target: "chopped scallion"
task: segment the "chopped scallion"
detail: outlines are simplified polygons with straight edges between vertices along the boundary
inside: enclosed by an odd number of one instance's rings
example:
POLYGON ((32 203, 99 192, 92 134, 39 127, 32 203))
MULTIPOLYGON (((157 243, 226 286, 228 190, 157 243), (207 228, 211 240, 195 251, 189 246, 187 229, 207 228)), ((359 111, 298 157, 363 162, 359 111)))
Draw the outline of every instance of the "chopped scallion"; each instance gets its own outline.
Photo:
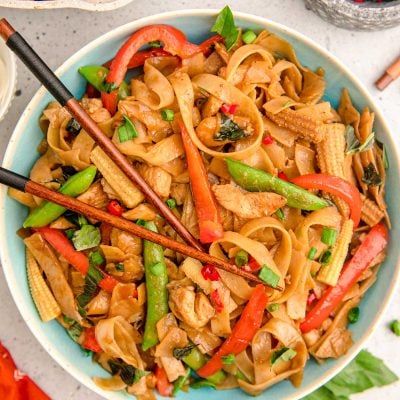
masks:
POLYGON ((93 265, 98 266, 104 263, 105 259, 104 258, 99 251, 96 251, 89 254, 89 260, 93 265))
POLYGON ((313 247, 311 247, 308 254, 308 259, 313 260, 314 260, 315 256, 317 252, 317 248, 313 247))
POLYGON ((275 213, 276 216, 282 221, 286 220, 285 219, 285 215, 282 208, 279 208, 275 213))
POLYGON ((274 288, 278 285, 280 278, 281 277, 277 274, 270 268, 266 265, 263 265, 258 276, 262 280, 272 287, 274 288))
POLYGON ((400 336, 400 321, 398 320, 393 320, 391 324, 391 328, 393 332, 396 336, 400 336))
POLYGON ((120 272, 125 272, 125 268, 123 263, 116 263, 115 265, 115 269, 120 272))
POLYGON ((279 304, 275 303, 268 305, 267 309, 268 309, 269 312, 274 312, 278 310, 279 308, 279 304))
POLYGON ((174 121, 175 115, 174 116, 174 111, 170 109, 163 109, 161 112, 161 116, 164 121, 174 121))
POLYGON ((247 30, 247 31, 243 33, 242 38, 243 42, 247 44, 252 44, 257 37, 257 36, 254 31, 250 30, 247 30))
POLYGON ((327 250, 323 253, 322 253, 319 259, 319 262, 322 264, 328 264, 330 261, 332 254, 333 253, 329 250, 327 250))
POLYGON ((287 347, 284 347, 274 352, 271 358, 271 366, 273 366, 278 364, 282 362, 290 361, 292 359, 297 355, 296 351, 292 349, 287 347))
POLYGON ((150 270, 153 275, 158 276, 162 275, 165 269, 163 263, 159 262, 150 267, 150 270))
POLYGON ((249 258, 249 256, 247 252, 243 250, 240 250, 236 253, 235 258, 235 265, 241 267, 242 267, 248 264, 249 258))
POLYGON ((124 123, 120 126, 118 128, 118 135, 120 143, 123 143, 134 138, 138 138, 138 134, 136 128, 132 122, 126 115, 122 115, 124 119, 124 123))
POLYGON ((337 230, 325 227, 323 229, 321 240, 324 243, 329 246, 333 246, 335 244, 337 235, 337 230))
POLYGON ((161 42, 159 40, 155 40, 156 41, 149 42, 148 45, 150 48, 160 48, 161 46, 161 42))
POLYGON ((221 359, 223 364, 228 365, 233 365, 235 362, 235 355, 232 353, 222 357, 221 359))
POLYGON ((176 200, 173 198, 169 198, 166 202, 167 206, 171 209, 174 209, 175 208, 177 204, 176 205, 176 200))

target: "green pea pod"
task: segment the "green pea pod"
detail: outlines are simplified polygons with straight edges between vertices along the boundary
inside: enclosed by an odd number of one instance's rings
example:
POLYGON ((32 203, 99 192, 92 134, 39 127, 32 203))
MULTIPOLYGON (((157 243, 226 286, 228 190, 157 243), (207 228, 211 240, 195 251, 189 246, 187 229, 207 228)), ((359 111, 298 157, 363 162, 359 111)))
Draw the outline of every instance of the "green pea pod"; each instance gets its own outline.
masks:
MULTIPOLYGON (((62 215, 66 210, 66 208, 48 201, 44 201, 41 205, 32 212, 23 223, 23 228, 34 227, 42 227, 47 225, 62 215)), ((89 167, 79 172, 72 176, 62 185, 58 191, 61 193, 71 197, 76 197, 86 191, 90 186, 95 178, 97 172, 97 168, 93 166, 89 166, 89 167)))
MULTIPOLYGON (((182 357, 182 361, 192 369, 195 371, 199 369, 205 365, 209 358, 202 353, 195 347, 186 356, 182 357)), ((226 376, 223 370, 219 370, 214 374, 207 377, 207 381, 208 381, 215 385, 220 383, 225 380, 226 376)))
POLYGON ((281 179, 273 175, 261 170, 253 168, 236 160, 229 158, 225 159, 230 174, 237 185, 250 192, 263 192, 270 191, 279 194, 287 199, 287 205, 294 208, 297 208, 309 211, 321 209, 328 206, 328 203, 323 199, 291 183, 281 179))
MULTIPOLYGON (((93 65, 89 66, 85 66, 78 69, 79 73, 97 90, 100 92, 105 91, 104 82, 107 75, 109 71, 106 67, 100 66, 93 65)), ((128 85, 124 80, 119 87, 118 95, 119 99, 124 99, 131 94, 128 85)))
MULTIPOLYGON (((144 251, 143 249, 147 298, 147 312, 142 347, 145 352, 159 342, 156 327, 157 322, 168 313, 168 295, 167 286, 168 280, 167 271, 163 251, 163 247, 147 240, 144 240, 144 251)), ((151 221, 145 221, 144 227, 154 232, 158 232, 155 223, 151 221)))

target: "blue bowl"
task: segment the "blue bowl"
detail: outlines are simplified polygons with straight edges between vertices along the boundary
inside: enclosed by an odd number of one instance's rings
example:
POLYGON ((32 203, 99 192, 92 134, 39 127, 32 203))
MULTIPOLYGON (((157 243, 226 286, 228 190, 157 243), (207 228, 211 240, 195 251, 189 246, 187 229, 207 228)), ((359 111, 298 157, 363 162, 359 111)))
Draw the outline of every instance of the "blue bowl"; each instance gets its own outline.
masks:
MULTIPOLYGON (((107 399, 127 399, 127 394, 102 391, 91 381, 92 376, 109 376, 104 370, 87 358, 57 322, 42 323, 33 304, 27 284, 23 242, 15 235, 27 213, 26 208, 6 196, 6 187, 1 187, 0 192, 0 247, 1 259, 8 284, 17 306, 30 329, 45 349, 63 368, 80 382, 107 399)), ((293 45, 302 64, 314 68, 321 67, 326 71, 327 87, 325 98, 337 107, 342 88, 347 88, 355 105, 360 109, 367 106, 375 112, 376 117, 374 129, 380 141, 384 142, 388 150, 390 169, 387 179, 387 200, 392 221, 400 220, 400 209, 396 206, 398 199, 399 175, 399 156, 393 137, 379 109, 358 79, 333 56, 309 39, 285 27, 262 18, 240 13, 235 14, 237 25, 259 31, 265 28, 283 37, 293 45)), ((302 386, 296 389, 286 380, 264 392, 259 398, 279 400, 299 399, 319 387, 345 367, 365 344, 385 311, 399 278, 399 269, 397 265, 400 247, 394 243, 400 240, 400 224, 395 223, 391 232, 387 258, 379 273, 379 278, 361 302, 361 316, 357 324, 351 327, 355 344, 346 355, 337 360, 330 360, 321 366, 310 360, 306 367, 302 386)), ((104 35, 86 46, 69 59, 58 69, 57 74, 77 98, 82 97, 84 90, 84 82, 77 72, 81 65, 100 64, 109 59, 132 32, 146 25, 157 23, 171 24, 184 31, 192 42, 199 42, 210 35, 209 31, 217 15, 217 10, 191 10, 166 13, 142 19, 120 27, 104 35)), ((43 137, 38 124, 38 120, 43 110, 52 98, 42 87, 23 113, 14 131, 5 155, 3 166, 26 176, 38 157, 35 149, 43 137)), ((206 397, 210 400, 248 399, 247 395, 239 390, 219 391, 206 388, 198 390, 190 390, 189 394, 179 393, 178 398, 200 400, 206 397)))

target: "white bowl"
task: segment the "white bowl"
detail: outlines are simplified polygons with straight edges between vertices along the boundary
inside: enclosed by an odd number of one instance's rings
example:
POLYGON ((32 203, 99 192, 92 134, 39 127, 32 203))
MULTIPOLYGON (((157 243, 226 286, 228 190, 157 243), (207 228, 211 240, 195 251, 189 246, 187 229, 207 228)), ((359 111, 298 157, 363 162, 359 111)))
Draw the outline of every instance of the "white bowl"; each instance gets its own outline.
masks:
POLYGON ((0 121, 3 119, 8 110, 10 106, 15 93, 17 79, 17 69, 15 55, 11 52, 3 41, 0 41, 0 121))

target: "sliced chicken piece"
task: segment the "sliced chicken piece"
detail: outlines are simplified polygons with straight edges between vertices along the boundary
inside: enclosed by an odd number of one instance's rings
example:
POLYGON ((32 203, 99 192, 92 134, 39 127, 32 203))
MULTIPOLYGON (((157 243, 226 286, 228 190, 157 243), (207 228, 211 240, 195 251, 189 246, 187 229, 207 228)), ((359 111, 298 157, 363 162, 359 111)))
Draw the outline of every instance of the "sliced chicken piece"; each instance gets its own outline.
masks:
POLYGON ((106 207, 109 202, 109 198, 103 189, 103 187, 100 181, 98 181, 91 185, 88 190, 87 190, 76 198, 81 201, 94 207, 102 209, 106 207))
POLYGON ((257 218, 272 214, 286 204, 286 199, 283 197, 274 193, 266 192, 260 192, 254 193, 244 192, 238 188, 228 184, 226 185, 214 185, 212 188, 219 204, 236 215, 241 218, 257 218))
POLYGON ((163 198, 168 198, 170 194, 170 190, 172 181, 171 175, 163 169, 157 166, 148 166, 142 163, 138 168, 139 172, 146 181, 159 196, 163 198))

